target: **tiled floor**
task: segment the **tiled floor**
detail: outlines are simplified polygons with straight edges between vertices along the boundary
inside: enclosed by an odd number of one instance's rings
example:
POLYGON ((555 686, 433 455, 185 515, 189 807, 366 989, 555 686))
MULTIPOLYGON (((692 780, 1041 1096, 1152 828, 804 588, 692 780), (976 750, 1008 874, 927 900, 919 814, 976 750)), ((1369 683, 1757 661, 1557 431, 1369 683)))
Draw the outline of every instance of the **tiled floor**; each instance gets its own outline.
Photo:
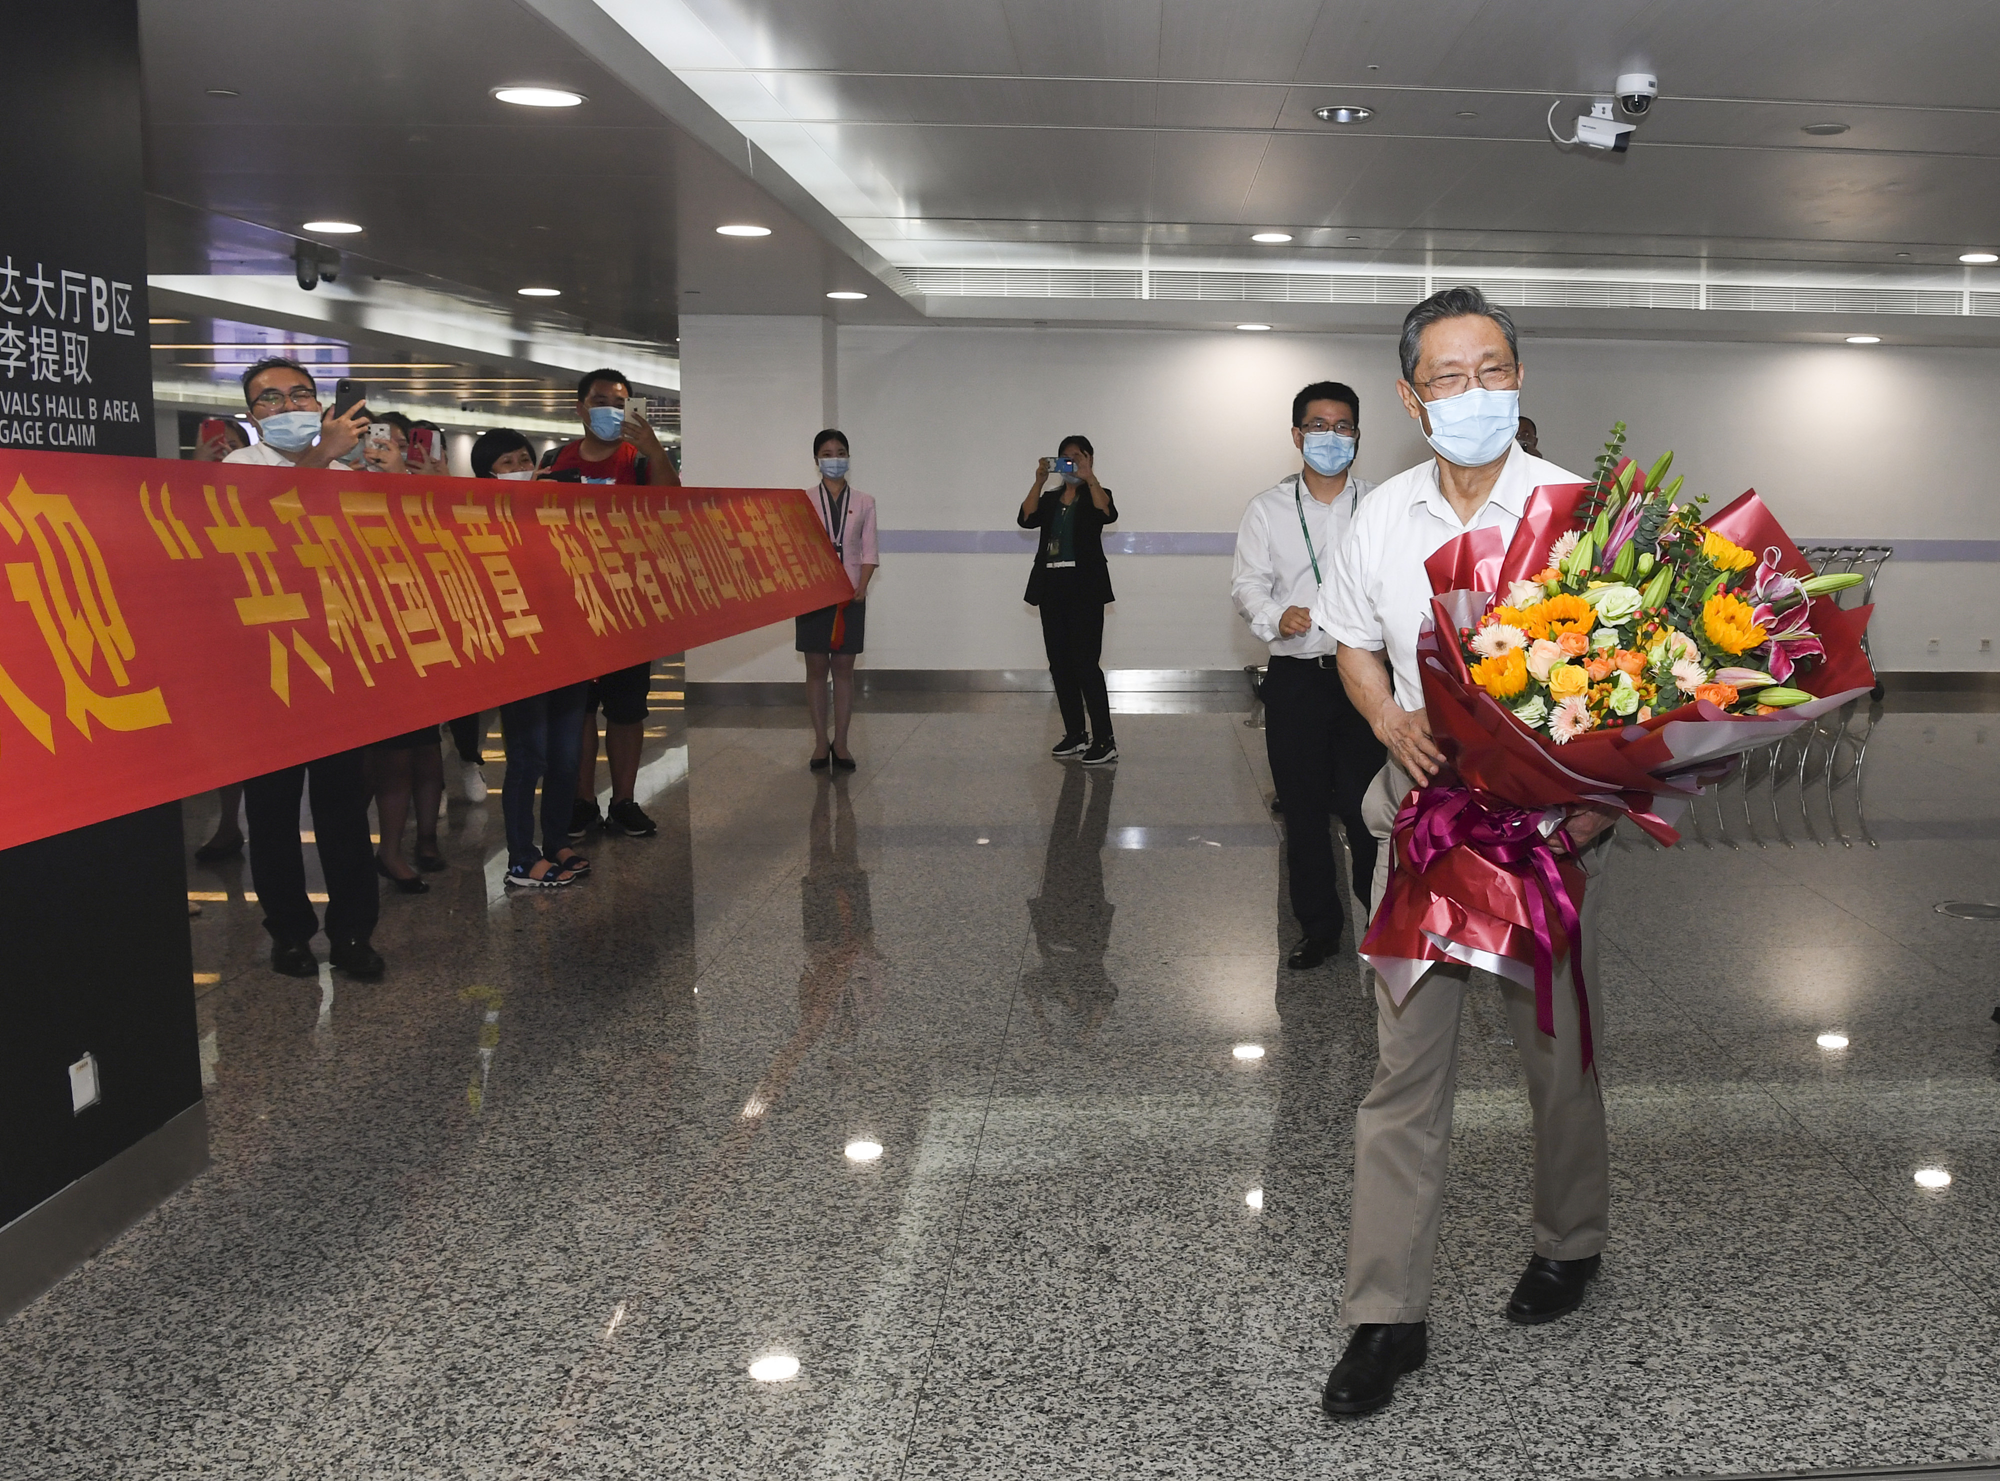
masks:
MULTIPOLYGON (((1472 997, 1429 1364, 1381 1415, 1337 1425, 1314 1402, 1334 1356, 1355 1104, 1373 1067, 1372 1018, 1353 957, 1304 975, 1276 966, 1290 939, 1260 733, 1229 712, 1121 715, 1122 764, 1092 775, 1045 759, 1057 727, 1043 697, 985 696, 860 717, 852 778, 810 776, 795 716, 776 710, 660 715, 646 777, 659 838, 593 840, 596 876, 571 891, 511 898, 497 892, 498 804, 451 803, 445 846, 454 866, 426 897, 384 896, 385 983, 273 977, 240 866, 191 871, 191 889, 227 892, 195 926, 215 1168, 0 1332, 0 1477, 1514 1477, 1659 1476, 1942 1461, 2000 1454, 2000 1078, 1996 924, 1937 915, 1939 899, 2000 897, 2000 773, 1988 714, 1889 714, 1875 728, 1860 818, 1851 793, 1731 791, 1678 852, 1623 840, 1614 863, 1601 1052, 1614 1137, 1614 1234, 1602 1281, 1574 1319, 1518 1330, 1498 1314, 1526 1252, 1526 1100, 1495 996, 1472 997), (796 1379, 760 1385, 745 1370, 773 1353, 798 1359, 796 1379), (1953 1173, 1942 1192, 1912 1183, 1931 1164, 1953 1173)), ((190 804, 191 842, 213 821, 190 804)))

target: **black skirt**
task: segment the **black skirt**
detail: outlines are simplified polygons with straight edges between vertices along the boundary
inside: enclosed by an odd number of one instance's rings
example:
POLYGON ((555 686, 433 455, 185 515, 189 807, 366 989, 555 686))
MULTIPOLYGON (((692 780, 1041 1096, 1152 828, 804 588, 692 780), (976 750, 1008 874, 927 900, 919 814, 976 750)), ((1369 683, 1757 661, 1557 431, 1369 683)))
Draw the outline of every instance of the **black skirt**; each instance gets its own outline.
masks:
POLYGON ((795 620, 795 651, 803 653, 838 654, 860 654, 863 650, 865 627, 865 602, 848 602, 844 609, 841 642, 836 646, 833 641, 835 615, 839 607, 829 606, 798 616, 795 620))
POLYGON ((377 741, 376 745, 389 750, 415 750, 438 745, 440 740, 438 724, 434 723, 425 727, 377 741))

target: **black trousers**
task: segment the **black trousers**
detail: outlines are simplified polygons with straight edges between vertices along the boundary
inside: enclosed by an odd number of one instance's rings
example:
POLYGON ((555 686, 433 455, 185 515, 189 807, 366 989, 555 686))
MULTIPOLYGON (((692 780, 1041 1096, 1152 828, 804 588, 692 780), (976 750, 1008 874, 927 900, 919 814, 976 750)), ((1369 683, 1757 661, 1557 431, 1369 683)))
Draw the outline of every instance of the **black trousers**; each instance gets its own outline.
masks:
POLYGON ((370 794, 363 775, 363 752, 357 748, 253 778, 244 782, 252 881, 264 912, 266 929, 276 941, 307 943, 319 930, 319 920, 307 895, 298 818, 302 790, 309 785, 314 834, 329 898, 324 920, 329 941, 368 941, 377 922, 379 906, 374 847, 370 840, 367 809, 370 794))
POLYGON ((482 713, 454 719, 449 722, 450 731, 459 757, 463 762, 478 765, 483 763, 482 713))
POLYGON ((1113 737, 1105 678, 1100 666, 1105 605, 1087 593, 1076 569, 1045 570, 1039 608, 1049 669, 1067 734, 1085 735, 1088 714, 1088 735, 1100 742, 1113 737))
POLYGON ((1345 829, 1352 858, 1355 894, 1369 907, 1378 844, 1360 815, 1367 786, 1386 761, 1386 750, 1348 699, 1335 667, 1308 660, 1272 656, 1262 690, 1266 719, 1267 754, 1283 810, 1292 908, 1307 938, 1338 939, 1345 920, 1329 820, 1338 816, 1345 829))

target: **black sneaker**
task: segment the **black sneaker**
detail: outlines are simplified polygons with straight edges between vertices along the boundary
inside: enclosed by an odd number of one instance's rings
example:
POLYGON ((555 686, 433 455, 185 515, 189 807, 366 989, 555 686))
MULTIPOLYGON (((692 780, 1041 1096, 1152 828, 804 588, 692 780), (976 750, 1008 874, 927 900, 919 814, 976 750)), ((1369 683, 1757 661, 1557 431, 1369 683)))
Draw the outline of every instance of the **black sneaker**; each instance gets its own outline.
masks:
POLYGON ((598 826, 601 822, 600 812, 595 799, 578 799, 573 804, 569 828, 569 838, 574 839, 583 838, 590 828, 598 826))
POLYGON ((657 831, 657 825, 634 801, 628 799, 611 803, 604 827, 607 832, 621 833, 627 836, 640 837, 653 836, 657 831))
POLYGON ((1115 742, 1112 738, 1106 737, 1092 744, 1081 756, 1081 763, 1086 766, 1102 765, 1117 761, 1119 755, 1115 742))
POLYGON ((1051 751, 1052 757, 1060 759, 1082 754, 1089 746, 1089 738, 1084 734, 1070 733, 1064 735, 1051 751))
POLYGON ((299 978, 310 978, 317 975, 318 963, 309 943, 274 941, 271 954, 271 964, 274 971, 286 975, 299 978))

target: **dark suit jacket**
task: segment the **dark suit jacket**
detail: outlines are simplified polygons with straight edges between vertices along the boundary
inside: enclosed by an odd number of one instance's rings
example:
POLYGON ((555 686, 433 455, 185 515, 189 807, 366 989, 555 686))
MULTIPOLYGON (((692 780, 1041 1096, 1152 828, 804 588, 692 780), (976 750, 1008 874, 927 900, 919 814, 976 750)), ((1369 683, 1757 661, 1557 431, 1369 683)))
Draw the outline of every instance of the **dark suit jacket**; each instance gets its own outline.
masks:
MULTIPOLYGON (((1072 534, 1077 573, 1085 589, 1097 601, 1107 604, 1115 602, 1100 534, 1105 526, 1117 520, 1117 507, 1109 489, 1105 489, 1109 511, 1100 515, 1085 486, 1079 485, 1072 534)), ((1041 531, 1049 525, 1064 489, 1043 494, 1033 517, 1017 515, 1017 523, 1023 528, 1041 531)), ((1046 558, 1042 540, 1038 538, 1031 573, 1024 599, 1028 604, 1039 605, 1046 577, 1043 562, 1046 558)))

